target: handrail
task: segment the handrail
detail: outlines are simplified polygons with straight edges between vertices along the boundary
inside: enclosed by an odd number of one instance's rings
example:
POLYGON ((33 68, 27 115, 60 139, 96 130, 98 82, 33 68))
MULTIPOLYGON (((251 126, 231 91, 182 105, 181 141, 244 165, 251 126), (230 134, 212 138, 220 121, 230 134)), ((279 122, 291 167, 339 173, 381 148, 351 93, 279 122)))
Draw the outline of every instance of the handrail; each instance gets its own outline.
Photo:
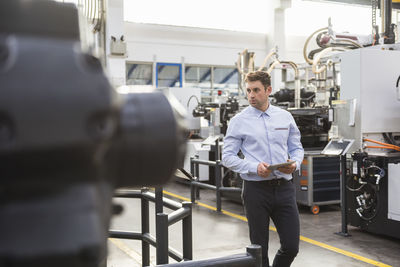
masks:
POLYGON ((192 249, 192 207, 190 202, 183 202, 182 204, 172 200, 162 197, 162 188, 156 188, 156 194, 148 191, 148 189, 137 190, 127 189, 122 189, 116 190, 114 196, 122 198, 140 198, 142 203, 142 231, 138 232, 115 230, 109 230, 109 237, 114 238, 137 240, 142 240, 142 266, 148 266, 150 261, 150 252, 149 245, 156 247, 157 259, 157 264, 167 264, 169 256, 178 261, 187 260, 191 260, 193 256, 192 249), (174 249, 168 246, 168 227, 182 219, 182 231, 183 253, 181 254, 174 249), (174 210, 171 214, 160 213, 156 213, 156 237, 152 236, 149 231, 149 201, 156 203, 156 207, 159 203, 168 208, 174 210))

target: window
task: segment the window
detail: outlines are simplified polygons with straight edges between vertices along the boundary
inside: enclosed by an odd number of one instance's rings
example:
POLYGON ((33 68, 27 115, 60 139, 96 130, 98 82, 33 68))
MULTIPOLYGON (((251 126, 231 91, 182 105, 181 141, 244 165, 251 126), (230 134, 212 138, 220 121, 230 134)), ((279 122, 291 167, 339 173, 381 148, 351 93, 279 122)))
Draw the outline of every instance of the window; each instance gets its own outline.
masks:
MULTIPOLYGON (((191 65, 185 65, 185 87, 198 87, 202 89, 202 94, 211 96, 217 94, 217 90, 222 90, 224 95, 233 94, 238 94, 239 79, 239 75, 237 70, 234 66, 230 67, 223 66, 191 65)), ((177 63, 156 63, 155 83, 156 87, 182 87, 182 65, 177 63)), ((153 87, 153 63, 142 62, 144 63, 135 62, 135 63, 126 63, 126 85, 145 86, 153 87)))
POLYGON ((214 78, 213 87, 216 89, 237 89, 239 83, 238 72, 236 68, 220 67, 214 67, 214 78))
POLYGON ((126 66, 126 84, 129 85, 152 85, 152 79, 153 73, 152 68, 152 64, 150 63, 145 64, 127 63, 126 66))
POLYGON ((212 68, 210 67, 190 66, 186 66, 185 69, 185 85, 188 87, 198 87, 206 89, 210 89, 211 87, 211 76, 212 68))
POLYGON ((182 70, 182 66, 181 64, 169 63, 157 63, 156 84, 157 87, 182 87, 182 76, 181 74, 182 70))

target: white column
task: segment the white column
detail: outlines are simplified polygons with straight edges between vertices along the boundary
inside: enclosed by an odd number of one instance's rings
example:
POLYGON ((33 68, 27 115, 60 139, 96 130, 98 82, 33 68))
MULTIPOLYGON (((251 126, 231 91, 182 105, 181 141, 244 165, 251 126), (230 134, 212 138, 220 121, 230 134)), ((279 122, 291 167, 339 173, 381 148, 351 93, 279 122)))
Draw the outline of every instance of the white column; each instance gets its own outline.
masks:
POLYGON ((106 62, 107 72, 111 82, 113 86, 117 87, 126 84, 126 56, 115 56, 110 54, 111 35, 118 39, 124 34, 124 7, 123 0, 106 0, 106 62))
MULTIPOLYGON (((291 0, 276 0, 275 3, 273 17, 273 26, 272 31, 270 37, 270 44, 271 48, 278 46, 278 51, 279 59, 284 60, 291 61, 291 59, 286 57, 287 53, 286 52, 286 44, 285 21, 285 9, 290 8, 291 6, 291 0)), ((281 71, 274 71, 271 73, 272 79, 272 83, 273 93, 279 90, 281 86, 282 82, 281 83, 282 76, 281 71)))

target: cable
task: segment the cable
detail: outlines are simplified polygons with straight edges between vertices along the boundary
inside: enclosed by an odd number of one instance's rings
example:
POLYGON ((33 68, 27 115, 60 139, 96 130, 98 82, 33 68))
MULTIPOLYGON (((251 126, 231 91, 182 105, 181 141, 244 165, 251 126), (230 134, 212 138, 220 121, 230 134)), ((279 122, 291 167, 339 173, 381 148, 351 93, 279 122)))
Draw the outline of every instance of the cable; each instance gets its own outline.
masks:
POLYGON ((366 142, 370 142, 375 143, 383 146, 365 146, 368 148, 383 148, 395 150, 400 151, 400 147, 395 145, 385 143, 370 139, 364 138, 363 141, 366 142))
POLYGON ((352 188, 349 186, 349 182, 351 178, 352 177, 348 177, 346 184, 346 187, 348 190, 353 192, 360 191, 360 189, 364 187, 366 185, 364 184, 360 184, 362 185, 358 188, 352 188))
POLYGON ((324 65, 320 68, 317 67, 318 64, 322 57, 327 53, 335 51, 344 51, 347 49, 344 47, 330 47, 326 48, 319 53, 315 59, 312 64, 312 69, 313 73, 318 74, 326 70, 326 65, 324 65))
POLYGON ((272 55, 277 55, 275 48, 271 49, 270 53, 265 57, 264 61, 260 67, 259 67, 258 71, 260 71, 266 66, 267 62, 272 55))
MULTIPOLYGON (((241 58, 242 55, 246 53, 247 53, 248 49, 247 51, 247 48, 245 49, 240 53, 239 54, 237 62, 236 60, 236 65, 238 70, 240 74, 244 75, 246 74, 242 71, 240 62, 241 58)), ((244 69, 244 66, 243 67, 244 69)))
POLYGON ((398 148, 395 148, 387 146, 364 146, 367 148, 376 148, 385 149, 389 149, 393 150, 400 151, 400 148, 396 149, 398 148))
POLYGON ((198 104, 200 104, 200 102, 196 95, 192 95, 192 97, 191 95, 187 102, 187 107, 189 107, 189 104, 192 98, 195 97, 195 99, 196 99, 198 104))
POLYGON ((276 65, 280 64, 279 60, 277 58, 270 66, 267 71, 268 74, 271 74, 272 70, 274 69, 276 65))
POLYGON ((312 65, 312 69, 313 73, 318 74, 326 70, 326 65, 324 65, 320 68, 317 67, 318 64, 320 60, 325 54, 333 51, 333 48, 331 47, 327 47, 329 48, 326 48, 319 53, 313 61, 312 65))
POLYGON ((310 40, 316 33, 323 31, 328 30, 328 27, 324 27, 324 28, 319 29, 314 32, 307 38, 303 48, 303 56, 307 63, 309 63, 311 66, 313 63, 313 61, 308 58, 307 55, 307 47, 310 40))
POLYGON ((342 38, 333 38, 334 41, 342 42, 346 42, 351 44, 357 48, 363 48, 363 45, 360 44, 354 41, 354 40, 342 38))

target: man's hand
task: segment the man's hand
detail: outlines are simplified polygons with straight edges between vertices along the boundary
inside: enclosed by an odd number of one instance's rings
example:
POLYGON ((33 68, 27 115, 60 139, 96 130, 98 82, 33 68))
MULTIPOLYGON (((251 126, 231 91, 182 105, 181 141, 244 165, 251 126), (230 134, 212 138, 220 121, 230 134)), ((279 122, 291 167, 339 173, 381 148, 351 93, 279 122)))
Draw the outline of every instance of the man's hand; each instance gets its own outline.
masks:
POLYGON ((267 169, 269 165, 269 164, 262 162, 260 162, 257 168, 257 172, 258 176, 265 178, 269 176, 271 172, 272 171, 267 169))
MULTIPOLYGON (((294 162, 290 165, 289 165, 282 167, 278 168, 279 171, 286 174, 290 174, 294 172, 296 168, 296 162, 294 162)), ((288 162, 291 160, 287 160, 288 162)))

